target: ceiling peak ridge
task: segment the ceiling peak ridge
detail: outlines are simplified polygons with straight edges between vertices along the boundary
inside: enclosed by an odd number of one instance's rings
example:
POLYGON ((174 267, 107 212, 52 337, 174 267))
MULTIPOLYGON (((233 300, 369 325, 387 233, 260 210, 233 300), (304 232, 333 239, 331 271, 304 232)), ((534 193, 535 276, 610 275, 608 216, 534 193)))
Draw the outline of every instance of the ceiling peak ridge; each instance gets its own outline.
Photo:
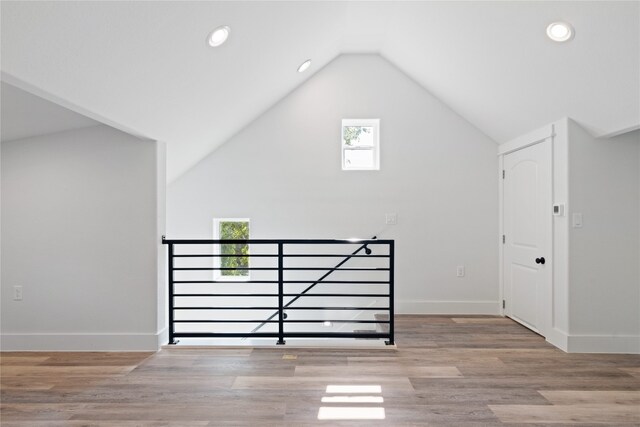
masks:
POLYGON ((427 87, 414 77, 401 66, 387 57, 384 53, 380 53, 379 56, 414 83, 436 100, 443 106, 470 125, 473 128, 498 146, 499 142, 492 138, 489 134, 479 127, 458 111, 452 107, 440 97, 435 94, 427 87))

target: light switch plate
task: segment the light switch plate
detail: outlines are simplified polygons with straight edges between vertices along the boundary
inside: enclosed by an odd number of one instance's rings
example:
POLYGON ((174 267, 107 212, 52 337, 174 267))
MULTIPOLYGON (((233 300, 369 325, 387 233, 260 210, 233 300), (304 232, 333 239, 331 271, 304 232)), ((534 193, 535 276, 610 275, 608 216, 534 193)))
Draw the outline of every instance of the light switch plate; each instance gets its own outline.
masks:
POLYGON ((572 216, 572 224, 573 228, 582 228, 583 226, 583 214, 581 213, 573 213, 572 216))

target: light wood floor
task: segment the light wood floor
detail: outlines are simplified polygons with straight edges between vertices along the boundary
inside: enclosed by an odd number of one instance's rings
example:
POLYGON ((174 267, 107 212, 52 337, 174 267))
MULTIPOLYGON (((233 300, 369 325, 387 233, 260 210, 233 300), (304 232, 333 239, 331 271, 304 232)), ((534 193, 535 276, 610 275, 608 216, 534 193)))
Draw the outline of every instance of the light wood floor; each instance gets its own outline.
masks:
POLYGON ((1 426, 160 426, 281 425, 298 426, 315 424, 336 425, 426 425, 443 426, 546 425, 640 425, 640 355, 566 354, 549 345, 540 337, 508 319, 487 317, 399 316, 396 323, 398 349, 300 349, 197 349, 176 347, 153 353, 1 353, 1 426), (359 421, 337 421, 341 417, 356 417, 359 421))

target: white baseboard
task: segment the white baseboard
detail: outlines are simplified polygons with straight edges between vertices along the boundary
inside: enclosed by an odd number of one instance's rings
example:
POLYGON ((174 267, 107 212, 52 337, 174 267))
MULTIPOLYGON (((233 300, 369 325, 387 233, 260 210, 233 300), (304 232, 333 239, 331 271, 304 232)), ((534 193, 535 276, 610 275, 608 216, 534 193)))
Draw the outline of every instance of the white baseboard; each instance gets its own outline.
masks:
POLYGON ((617 336, 611 335, 571 335, 553 328, 551 331, 547 333, 546 340, 553 345, 566 352, 571 353, 599 353, 622 354, 640 354, 640 336, 630 335, 621 335, 617 336))
POLYGON ((568 335, 564 332, 554 328, 550 329, 552 330, 546 332, 546 341, 565 352, 568 352, 568 335))
POLYGON ((168 327, 164 327, 163 329, 159 331, 156 335, 157 339, 157 348, 158 350, 163 346, 168 344, 169 334, 169 332, 168 327))
POLYGON ((500 315, 500 307, 498 301, 443 301, 421 300, 396 300, 395 309, 396 314, 437 314, 450 315, 454 314, 465 315, 500 315))
POLYGON ((568 352, 573 353, 609 353, 632 354, 640 354, 640 336, 634 335, 622 335, 618 336, 610 335, 568 335, 568 352))
POLYGON ((0 335, 0 350, 5 351, 158 351, 166 342, 166 328, 156 333, 108 334, 20 334, 4 333, 0 335))

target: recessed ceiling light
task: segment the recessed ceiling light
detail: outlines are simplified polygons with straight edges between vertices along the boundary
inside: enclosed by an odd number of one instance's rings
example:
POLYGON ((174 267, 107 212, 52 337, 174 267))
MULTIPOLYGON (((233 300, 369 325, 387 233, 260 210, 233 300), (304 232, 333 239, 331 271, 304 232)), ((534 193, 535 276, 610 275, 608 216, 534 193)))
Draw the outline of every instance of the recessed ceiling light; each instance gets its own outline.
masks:
POLYGON ((221 45, 228 39, 230 32, 230 27, 226 26, 220 26, 212 31, 208 37, 208 41, 209 45, 213 47, 217 47, 221 45))
POLYGON ((569 40, 573 37, 574 33, 573 27, 569 24, 565 22, 554 22, 549 25, 548 26, 546 31, 549 38, 554 41, 559 42, 564 42, 569 40))
POLYGON ((309 59, 305 61, 298 67, 297 71, 300 73, 304 72, 306 70, 310 67, 311 63, 311 60, 309 59))

